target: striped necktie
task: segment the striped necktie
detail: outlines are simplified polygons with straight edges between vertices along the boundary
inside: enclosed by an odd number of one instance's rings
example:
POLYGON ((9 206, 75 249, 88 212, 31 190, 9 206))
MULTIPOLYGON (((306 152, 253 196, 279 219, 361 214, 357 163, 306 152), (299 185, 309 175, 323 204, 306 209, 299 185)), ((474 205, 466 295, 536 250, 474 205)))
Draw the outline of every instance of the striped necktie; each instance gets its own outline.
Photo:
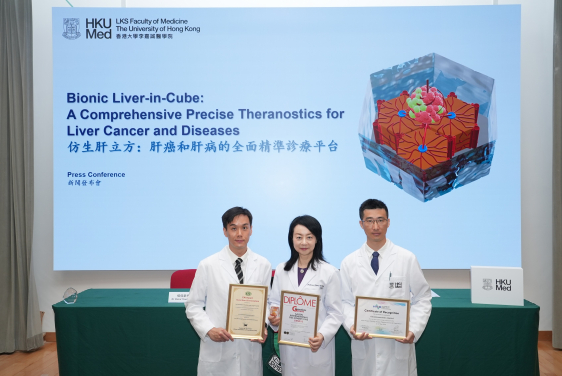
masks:
POLYGON ((236 260, 235 271, 238 277, 240 284, 242 284, 244 283, 244 279, 243 274, 241 267, 241 263, 244 261, 240 258, 239 258, 236 260))

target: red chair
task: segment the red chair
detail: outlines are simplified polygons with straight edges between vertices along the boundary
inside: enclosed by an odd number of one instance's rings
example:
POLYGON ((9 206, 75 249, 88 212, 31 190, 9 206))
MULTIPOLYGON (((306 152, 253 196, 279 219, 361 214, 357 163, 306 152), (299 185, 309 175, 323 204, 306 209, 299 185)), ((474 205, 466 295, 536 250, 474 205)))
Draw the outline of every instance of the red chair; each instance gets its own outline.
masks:
MULTIPOLYGON (((184 270, 179 270, 173 273, 171 277, 170 284, 170 288, 191 288, 192 283, 195 275, 196 269, 188 269, 184 270)), ((273 279, 275 274, 275 270, 272 270, 272 275, 271 284, 273 283, 273 279)))
POLYGON ((171 277, 170 284, 170 288, 191 288, 193 280, 195 276, 196 269, 188 269, 184 270, 179 270, 174 272, 171 277))

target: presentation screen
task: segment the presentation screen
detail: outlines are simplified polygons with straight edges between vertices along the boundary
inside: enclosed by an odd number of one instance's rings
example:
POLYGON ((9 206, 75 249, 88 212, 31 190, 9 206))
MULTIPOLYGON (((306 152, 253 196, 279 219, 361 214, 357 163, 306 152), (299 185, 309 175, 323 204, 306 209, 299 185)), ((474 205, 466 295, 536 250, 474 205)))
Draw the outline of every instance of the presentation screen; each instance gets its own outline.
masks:
POLYGON ((345 256, 362 246, 367 238, 360 226, 359 207, 365 199, 376 198, 388 204, 390 223, 387 238, 416 254, 423 269, 466 269, 472 265, 521 266, 520 169, 520 6, 345 8, 165 8, 53 8, 53 36, 54 265, 54 270, 168 270, 196 268, 199 261, 227 245, 220 216, 234 205, 247 208, 253 213, 253 233, 248 247, 269 259, 274 267, 289 258, 288 228, 295 216, 310 214, 322 223, 324 252, 327 261, 338 267, 345 256))

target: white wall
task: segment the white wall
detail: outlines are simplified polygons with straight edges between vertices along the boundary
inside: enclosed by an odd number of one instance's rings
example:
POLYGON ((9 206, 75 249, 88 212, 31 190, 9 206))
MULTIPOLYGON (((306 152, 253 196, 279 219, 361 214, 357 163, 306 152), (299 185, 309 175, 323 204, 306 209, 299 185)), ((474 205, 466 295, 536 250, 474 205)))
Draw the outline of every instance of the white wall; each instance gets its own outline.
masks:
MULTIPOLYGON (((513 111, 521 107, 522 235, 522 264, 525 274, 525 298, 541 306, 540 330, 552 330, 552 177, 552 122, 553 0, 523 0, 514 2, 493 0, 475 0, 471 1, 405 0, 389 2, 384 0, 274 1, 265 2, 256 0, 239 0, 237 4, 249 6, 368 6, 467 5, 522 4, 521 104, 513 103, 513 111)), ((52 98, 52 52, 51 7, 69 7, 65 0, 33 0, 34 59, 35 147, 35 204, 33 262, 41 310, 46 312, 43 324, 43 332, 55 331, 53 311, 51 305, 61 300, 63 292, 70 286, 80 291, 90 288, 165 288, 169 286, 170 271, 53 271, 53 207, 52 98)), ((68 0, 74 7, 173 7, 190 6, 194 7, 233 6, 231 1, 131 0, 68 0)), ((432 288, 469 288, 469 270, 425 270, 425 274, 432 288)), ((471 228, 466 230, 478 231, 478 223, 471 228)), ((76 208, 78 216, 81 208, 76 208)))

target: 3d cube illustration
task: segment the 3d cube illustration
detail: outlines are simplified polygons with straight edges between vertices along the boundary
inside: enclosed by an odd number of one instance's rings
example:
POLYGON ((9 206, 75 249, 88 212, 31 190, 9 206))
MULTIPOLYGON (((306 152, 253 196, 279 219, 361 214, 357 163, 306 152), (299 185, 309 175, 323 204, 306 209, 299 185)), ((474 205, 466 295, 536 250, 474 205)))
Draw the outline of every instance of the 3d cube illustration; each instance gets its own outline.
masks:
POLYGON ((365 96, 359 127, 360 142, 367 168, 422 202, 426 202, 488 175, 491 167, 497 134, 494 79, 437 54, 433 53, 371 74, 369 87, 365 96))

